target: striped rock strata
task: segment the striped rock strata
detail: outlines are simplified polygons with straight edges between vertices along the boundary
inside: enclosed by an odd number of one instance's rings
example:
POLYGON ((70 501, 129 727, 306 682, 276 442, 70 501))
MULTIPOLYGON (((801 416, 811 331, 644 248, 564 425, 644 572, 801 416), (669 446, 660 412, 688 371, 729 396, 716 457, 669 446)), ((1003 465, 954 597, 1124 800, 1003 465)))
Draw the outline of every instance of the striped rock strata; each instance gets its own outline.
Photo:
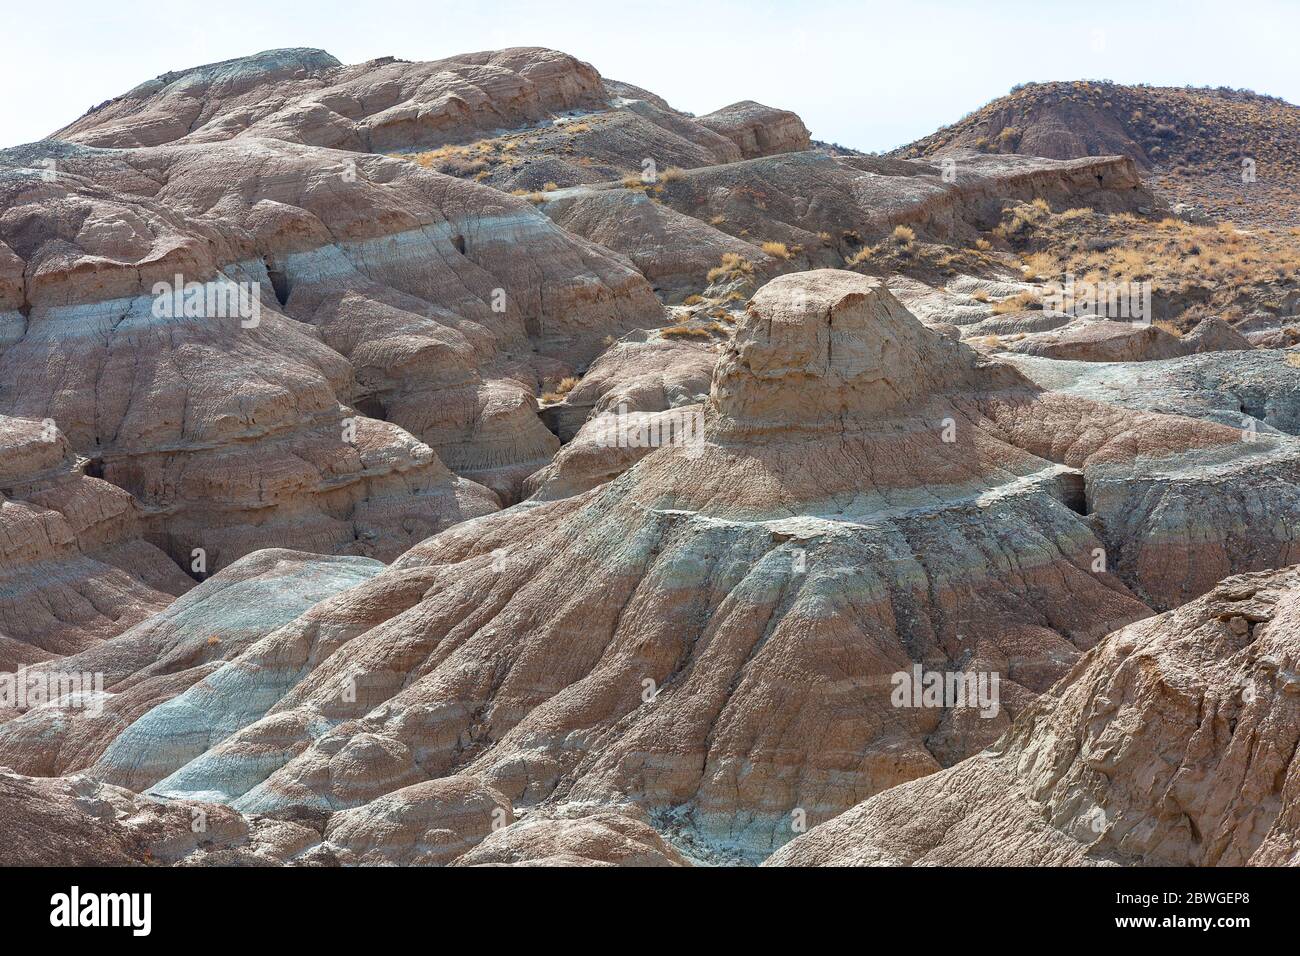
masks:
MULTIPOLYGON (((53 421, 37 421, 0 415, 0 674, 78 651, 115 636, 160 611, 194 584, 167 556, 143 539, 139 509, 128 492, 85 474, 83 465, 53 421)), ((8 715, 4 705, 0 705, 0 718, 8 715)))
POLYGON ((883 793, 793 841, 767 862, 772 865, 1001 865, 1034 866, 1103 864, 1186 866, 1296 865, 1300 860, 1300 761, 1300 570, 1290 569, 1232 577, 1181 609, 1119 629, 1086 655, 1063 682, 1033 703, 997 745, 944 771, 883 793))
POLYGON ((658 321, 659 307, 641 276, 584 242, 575 241, 519 200, 398 162, 266 141, 109 151, 45 144, 0 154, 0 249, 21 263, 7 292, 22 328, 0 348, 0 399, 8 415, 52 420, 96 473, 138 499, 148 533, 188 568, 193 548, 204 548, 209 572, 258 547, 276 544, 389 559, 449 523, 496 509, 500 497, 466 478, 488 484, 506 498, 559 447, 535 415, 539 369, 592 357, 607 334, 658 321), (157 286, 179 276, 210 291, 242 282, 258 303, 258 316, 159 314, 157 286), (38 172, 46 159, 57 164, 53 178, 38 172))
MULTIPOLYGON (((1280 437, 1246 445, 1233 430, 1187 419, 1112 411, 1096 403, 1041 392, 1008 366, 987 361, 914 321, 878 283, 849 273, 821 272, 781 278, 760 293, 714 376, 703 449, 659 448, 607 485, 572 497, 484 516, 427 540, 377 576, 271 631, 184 692, 140 716, 100 758, 94 772, 170 798, 226 802, 244 814, 347 810, 426 780, 468 773, 523 808, 633 800, 710 839, 758 856, 792 836, 792 813, 816 824, 881 790, 933 772, 985 747, 1106 632, 1151 613, 1133 589, 1145 587, 1143 555, 1191 568, 1171 586, 1195 587, 1206 555, 1229 564, 1276 560, 1294 544, 1286 528, 1262 535, 1169 514, 1170 490, 1288 507, 1294 491, 1280 482, 1233 486, 1222 477, 1235 468, 1293 470, 1296 450, 1280 437), (966 707, 894 707, 891 676, 919 664, 928 669, 999 674, 1000 704, 987 718, 966 707), (1135 564, 1117 575, 1097 566, 1101 528, 1135 564), (1096 499, 1092 517, 1081 516, 1081 499, 1096 499), (147 767, 129 758, 148 749, 147 767)), ((5 747, 39 746, 14 734, 5 747)))

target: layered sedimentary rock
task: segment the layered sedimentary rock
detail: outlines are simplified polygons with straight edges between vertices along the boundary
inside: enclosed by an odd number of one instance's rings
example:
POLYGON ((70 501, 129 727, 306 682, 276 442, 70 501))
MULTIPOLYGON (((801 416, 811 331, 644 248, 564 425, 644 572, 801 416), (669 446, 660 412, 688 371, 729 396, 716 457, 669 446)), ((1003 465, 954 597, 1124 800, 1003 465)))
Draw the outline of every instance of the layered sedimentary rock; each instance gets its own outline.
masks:
MULTIPOLYGON (((1023 337, 1014 323, 1008 324, 1004 333, 1015 338, 1004 345, 1008 351, 1066 361, 1138 362, 1165 359, 1206 352, 1247 350, 1253 347, 1242 335, 1218 319, 1205 319, 1185 336, 1179 337, 1149 323, 1089 318, 1078 319, 1049 330, 1024 329, 1023 337)), ((980 330, 986 334, 992 330, 986 327, 980 330)))
POLYGON ((1112 211, 1130 210, 1154 202, 1142 186, 1132 162, 1115 156, 1065 162, 974 154, 962 155, 950 169, 939 162, 889 160, 870 156, 834 157, 818 152, 799 152, 687 172, 664 189, 667 204, 704 220, 721 217, 721 228, 733 235, 745 228, 758 238, 802 246, 814 265, 825 261, 817 250, 827 247, 821 232, 830 233, 830 247, 838 254, 859 249, 863 241, 886 233, 897 225, 908 225, 939 240, 974 239, 979 230, 995 227, 1007 201, 1040 197, 1053 204, 1087 205, 1112 211))
POLYGON ((477 141, 511 154, 488 163, 482 156, 454 153, 441 157, 463 165, 479 163, 485 179, 502 189, 539 189, 549 180, 564 186, 610 179, 629 171, 640 173, 647 158, 660 168, 705 166, 810 147, 808 132, 795 114, 746 101, 696 119, 643 90, 601 77, 593 67, 557 50, 526 47, 459 55, 433 62, 408 62, 389 57, 346 67, 322 50, 279 50, 163 75, 97 107, 53 137, 90 146, 134 147, 258 137, 359 152, 415 152, 477 141))
MULTIPOLYGON (((713 376, 702 447, 659 447, 605 486, 560 500, 483 516, 431 538, 370 579, 318 603, 297 619, 259 630, 212 667, 173 685, 109 741, 78 729, 80 758, 61 765, 169 798, 227 803, 246 816, 350 811, 427 781, 468 774, 519 808, 628 802, 674 812, 675 826, 758 858, 793 835, 795 818, 817 824, 870 795, 929 774, 985 747, 1107 631, 1151 613, 1141 598, 1177 600, 1226 563, 1278 562, 1296 545, 1287 527, 1247 530, 1169 505, 1215 488, 1217 510, 1291 507, 1297 454, 1286 435, 1242 443, 1238 431, 1184 418, 1136 413, 1038 389, 1018 373, 920 325, 876 282, 847 272, 815 272, 776 279, 756 297, 713 376), (996 700, 898 707, 895 676, 915 669, 999 676, 996 700), (1226 476, 1245 468, 1253 478, 1235 489, 1226 476)), ((5 734, 0 760, 42 750, 40 726, 29 717, 5 734)), ((487 854, 484 863, 554 856, 546 842, 537 850, 487 854)))
POLYGON ((1275 350, 1235 351, 1195 355, 1142 364, 1073 362, 1007 354, 1002 356, 1043 388, 1139 410, 1161 412, 1206 419, 1240 430, 1248 440, 1254 430, 1300 435, 1300 382, 1295 351, 1275 350))
POLYGON ((1300 128, 1300 108, 1282 99, 1226 88, 1128 86, 1105 81, 1026 83, 944 128, 896 151, 896 155, 933 157, 972 149, 991 152, 1027 154, 1062 159, 1102 155, 1127 155, 1141 165, 1155 187, 1202 217, 1207 210, 1213 217, 1255 226, 1294 225, 1300 220, 1295 173, 1289 158, 1295 154, 1300 128), (1275 171, 1242 189, 1241 172, 1245 158, 1275 171))
MULTIPOLYGON (((423 780, 467 772, 523 807, 556 800, 631 800, 684 813, 693 828, 759 853, 789 837, 792 812, 823 820, 865 795, 929 773, 985 745, 1107 630, 1150 613, 1121 580, 1093 563, 1102 541, 1075 511, 1066 467, 1003 440, 1079 433, 1075 415, 1095 407, 1040 394, 1008 367, 989 364, 917 323, 876 282, 846 273, 814 273, 776 281, 760 295, 715 375, 703 451, 661 447, 613 482, 572 498, 480 518, 429 540, 375 578, 274 632, 123 733, 177 763, 194 740, 211 747, 162 778, 162 766, 130 779, 132 786, 186 799, 218 800, 255 815, 301 805, 331 812, 356 807, 423 780), (916 665, 1000 674, 1001 702, 984 717, 965 708, 897 708, 891 702, 891 676, 916 665), (238 703, 264 683, 265 716, 238 703), (367 610, 363 623, 331 624, 354 604, 367 610), (943 441, 947 416, 956 424, 953 443, 943 441), (773 722, 773 700, 792 719, 773 722)), ((1129 412, 1101 422, 1081 462, 1084 470, 1110 463, 1142 476, 1145 458, 1172 443, 1189 455, 1220 440, 1212 426, 1157 416, 1136 416, 1152 435, 1143 441, 1129 412)), ((1131 522, 1123 547, 1142 555, 1151 531, 1131 522)), ((1148 473, 1152 502, 1167 479, 1148 473)))
POLYGON ((549 425, 564 442, 569 442, 588 418, 623 409, 640 412, 655 412, 701 402, 707 397, 714 369, 719 356, 714 344, 654 334, 628 336, 608 348, 587 370, 580 381, 562 397, 562 401, 548 407, 543 414, 549 425))
POLYGON ((809 131, 797 115, 789 111, 774 109, 752 101, 741 101, 700 117, 701 124, 725 136, 737 145, 745 159, 810 149, 809 131))
POLYGON ((117 635, 163 609, 194 584, 166 555, 141 538, 140 510, 132 497, 120 488, 84 474, 84 466, 52 420, 31 420, 0 415, 0 674, 87 648, 117 635))
MULTIPOLYGON (((51 779, 22 776, 0 766, 0 865, 131 866, 260 866, 445 865, 462 857, 490 834, 508 826, 514 819, 508 800, 471 778, 453 777, 401 789, 366 806, 334 814, 296 813, 278 817, 241 814, 218 804, 193 801, 156 801, 83 775, 51 779)), ((623 842, 642 851, 639 857, 608 839, 594 846, 591 832, 551 834, 546 846, 565 862, 604 851, 619 862, 639 863, 655 850, 635 842, 635 833, 623 842)))
POLYGON ((902 225, 930 239, 958 243, 974 242, 984 230, 996 227, 1006 204, 1040 197, 1059 207, 1088 206, 1110 211, 1128 211, 1158 205, 1140 181, 1132 161, 1114 156, 1068 161, 968 154, 950 168, 939 162, 893 160, 867 156, 833 156, 813 149, 682 170, 657 180, 648 193, 641 181, 582 185, 538 195, 541 208, 568 229, 630 257, 667 295, 680 296, 702 291, 714 281, 708 274, 726 254, 746 261, 746 295, 775 273, 836 266, 902 225))
POLYGON ((245 815, 219 804, 191 801, 159 801, 80 775, 50 779, 20 775, 0 766, 0 865, 129 866, 444 866, 685 866, 691 864, 643 819, 645 814, 632 805, 614 809, 572 804, 517 819, 506 797, 471 777, 454 776, 401 788, 363 806, 334 813, 292 812, 277 816, 245 815))
POLYGON ((602 866, 677 867, 690 865, 680 852, 669 844, 643 817, 636 807, 622 807, 619 811, 579 806, 561 806, 553 811, 534 814, 512 825, 494 831, 456 861, 457 866, 602 866))
POLYGON ((558 444, 536 417, 537 374, 547 352, 577 362, 596 353, 604 336, 658 321, 659 307, 641 276, 586 243, 575 241, 519 200, 401 163, 263 141, 108 152, 48 144, 6 153, 0 236, 24 264, 23 335, 0 354, 0 381, 10 414, 53 421, 105 479, 131 492, 143 507, 147 526, 178 561, 203 547, 210 570, 268 543, 390 558, 449 523, 498 508, 499 496, 464 479, 477 479, 509 498, 526 476, 548 461, 558 444), (177 282, 197 283, 206 306, 219 291, 238 287, 253 304, 238 314, 186 314, 154 287, 177 282), (48 158, 58 166, 53 180, 32 171, 48 158))
MULTIPOLYGON (((111 640, 81 649, 69 648, 66 656, 26 669, 27 680, 47 673, 96 674, 101 678, 103 697, 77 706, 33 706, 0 725, 0 764, 25 773, 50 776, 100 763, 99 778, 138 787, 202 751, 212 742, 199 732, 209 721, 218 726, 236 720, 249 709, 258 714, 276 698, 275 681, 261 674, 259 693, 247 687, 236 709, 187 712, 163 709, 138 726, 133 726, 142 717, 205 678, 265 636, 306 616, 300 626, 310 627, 312 608, 372 577, 384 568, 380 562, 360 557, 328 557, 268 548, 247 556, 111 640), (164 745, 166 734, 149 734, 154 721, 183 737, 176 752, 164 745)), ((363 604, 340 619, 366 618, 363 604)), ((297 673, 290 669, 282 680, 292 680, 297 673)))
POLYGON ((1062 865, 1101 864, 1194 866, 1293 865, 1300 861, 1296 832, 1300 801, 1300 766, 1295 758, 1300 729, 1300 573, 1291 569, 1228 578, 1206 595, 1178 610, 1122 628, 1086 655, 1066 680, 1032 704, 997 745, 947 770, 883 793, 792 842, 768 861, 773 865, 1062 865))
POLYGON ((1052 160, 953 152, 926 162, 814 149, 796 116, 746 101, 697 119, 561 53, 528 47, 419 64, 387 59, 349 67, 318 51, 289 49, 163 76, 97 108, 50 141, 0 153, 0 668, 57 686, 60 673, 96 674, 103 687, 0 711, 0 856, 3 862, 352 865, 664 865, 761 859, 807 826, 824 822, 779 859, 794 862, 1277 862, 1294 856, 1287 772, 1289 649, 1269 643, 1293 578, 1219 579, 1300 561, 1300 408, 1291 352, 1259 348, 1217 318, 1183 336, 1032 307, 1040 290, 976 243, 1027 201, 1127 213, 1159 207, 1126 158, 1052 160), (1216 691, 1246 673, 1276 682, 1255 739, 1278 740, 1278 753, 1232 750, 1245 713, 1216 691), (881 280, 817 267, 911 258, 906 273, 881 280), (980 858, 973 847, 1005 813, 1014 835, 980 858), (919 688, 928 675, 974 695, 930 700, 919 688), (1114 715, 1100 745, 1069 747, 1114 715), (1102 778, 1116 770, 1129 782, 1107 798, 1102 778), (973 795, 993 813, 949 805, 973 795))
POLYGON ((180 141, 213 142, 244 134, 332 148, 376 152, 459 139, 478 133, 540 120, 553 112, 603 104, 606 95, 597 72, 588 65, 562 53, 535 47, 460 55, 446 60, 415 63, 386 58, 346 67, 324 51, 303 49, 279 50, 164 75, 103 104, 56 134, 56 138, 93 146, 124 147, 153 146, 180 141))
POLYGON ((728 255, 739 256, 759 268, 759 275, 775 272, 777 263, 761 247, 655 200, 644 192, 619 188, 587 189, 576 187, 544 199, 541 209, 565 229, 626 255, 668 300, 678 300, 705 288, 707 273, 728 255))

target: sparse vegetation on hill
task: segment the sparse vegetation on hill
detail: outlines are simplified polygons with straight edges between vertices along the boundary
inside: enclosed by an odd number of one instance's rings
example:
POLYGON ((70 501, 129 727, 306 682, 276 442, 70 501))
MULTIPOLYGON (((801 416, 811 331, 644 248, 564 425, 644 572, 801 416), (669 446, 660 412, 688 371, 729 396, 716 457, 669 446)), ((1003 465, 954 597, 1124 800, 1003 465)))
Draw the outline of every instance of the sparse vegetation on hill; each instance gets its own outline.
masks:
POLYGON ((1083 209, 1071 209, 1055 214, 1027 204, 1006 210, 1003 223, 995 231, 1020 258, 1025 278, 1034 281, 1060 281, 1068 274, 1083 282, 1152 282, 1157 309, 1183 331, 1208 314, 1232 321, 1256 312, 1288 314, 1300 289, 1300 229, 1245 230, 1231 224, 1199 225, 1173 218, 1146 218, 1127 213, 1106 215, 1083 209))
POLYGON ((958 149, 1045 156, 1060 159, 1094 155, 1121 154, 1131 156, 1143 168, 1152 183, 1173 201, 1196 205, 1212 217, 1247 224, 1300 225, 1300 106, 1245 90, 1127 86, 1102 80, 1025 84, 955 123, 895 152, 907 158, 931 157, 958 149))

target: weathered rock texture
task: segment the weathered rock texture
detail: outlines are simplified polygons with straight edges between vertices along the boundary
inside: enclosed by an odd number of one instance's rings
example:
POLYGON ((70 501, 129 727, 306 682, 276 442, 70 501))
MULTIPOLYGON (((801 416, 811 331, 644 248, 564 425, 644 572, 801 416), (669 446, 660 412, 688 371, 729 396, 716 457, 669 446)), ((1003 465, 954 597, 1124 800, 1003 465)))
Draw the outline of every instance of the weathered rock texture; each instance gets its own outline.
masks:
POLYGON ((512 498, 523 478, 547 462, 559 444, 535 416, 540 356, 561 354, 569 363, 593 357, 605 335, 656 322, 660 309, 640 275, 591 246, 573 239, 519 200, 392 160, 345 155, 267 141, 105 152, 47 145, 4 154, 0 186, 8 190, 0 237, 25 264, 24 334, 0 354, 0 388, 11 415, 53 421, 103 478, 131 492, 143 507, 149 530, 173 557, 188 564, 194 547, 206 549, 210 570, 268 543, 390 558, 451 522, 496 509, 499 498, 467 477, 512 498), (240 315, 158 318, 152 288, 177 276, 215 288, 224 282, 247 282, 261 303, 256 326, 240 315), (57 155, 59 177, 48 183, 23 167, 57 155))
POLYGON ((0 673, 79 651, 113 637, 163 609, 194 583, 159 550, 141 538, 140 508, 126 491, 84 474, 84 468, 53 421, 21 419, 0 415, 0 673))
POLYGON ((1293 865, 1300 863, 1297 823, 1300 810, 1300 766, 1296 759, 1300 722, 1300 572, 1293 568, 1230 578, 1184 608, 1122 628, 1086 655, 1064 681, 1033 703, 997 745, 942 772, 883 793, 795 840, 768 861, 773 865, 1067 865, 1094 864, 1198 866, 1293 865))
POLYGON ((803 151, 810 148, 810 134, 796 113, 773 109, 752 101, 741 101, 701 117, 700 124, 725 136, 737 145, 745 159, 782 153, 803 151))
MULTIPOLYGON (((1197 758, 1231 746, 1242 712, 1190 733, 1231 708, 1188 688, 1225 686, 1221 649, 1248 657, 1291 578, 1236 599, 1213 589, 1223 577, 1300 562, 1300 453, 1293 354, 1263 349, 1214 318, 1183 337, 1026 308, 1035 288, 989 258, 974 276, 875 279, 826 267, 937 248, 973 248, 1013 208, 1158 209, 1129 157, 1038 158, 957 151, 910 161, 815 148, 798 116, 746 101, 697 119, 558 51, 523 47, 418 64, 388 59, 347 67, 317 50, 286 50, 166 75, 102 105, 49 140, 0 154, 0 672, 102 674, 103 692, 18 705, 0 720, 0 862, 354 865, 665 865, 765 857, 806 822, 832 821, 795 844, 815 854, 827 826, 921 847, 956 810, 927 804, 914 824, 879 835, 872 808, 960 777, 1027 820, 1019 796, 1034 767, 986 769, 1023 743, 1066 754, 1078 681, 1132 688, 1135 710, 1116 703, 1116 733, 1159 732, 1197 758), (900 705, 893 685, 914 668, 998 679, 994 701, 900 705), (1132 646, 1173 622, 1212 652, 1169 651, 1171 693, 1132 646), (167 285, 178 278, 209 301, 168 313, 167 285), (1169 618, 1143 619, 1214 592, 1169 618)), ((1244 755, 1240 808, 1209 772, 1171 782, 1151 825, 1133 822, 1167 763, 1138 758, 1111 814, 1084 772, 1020 846, 1045 859, 1173 860, 1277 862, 1290 854, 1287 786, 1258 747, 1244 755), (1106 835, 1080 852, 1052 841, 1100 814, 1106 835)), ((1121 745, 1084 765, 1126 766, 1121 745)), ((1287 753, 1286 721, 1263 738, 1287 753)), ((893 842, 863 859, 909 858, 893 842)))
POLYGON ((333 148, 373 152, 451 141, 487 131, 541 120, 554 112, 602 104, 605 96, 599 75, 590 66, 564 54, 538 48, 520 48, 463 55, 440 61, 413 63, 387 58, 347 67, 322 50, 278 50, 161 76, 91 110, 86 116, 55 134, 57 139, 104 147, 154 146, 178 142, 215 142, 243 134, 333 148))
MULTIPOLYGON (((1292 475, 1296 452, 1284 435, 1244 444, 1236 431, 1189 419, 1129 412, 1039 390, 1020 374, 922 326, 877 281, 830 271, 782 277, 758 294, 713 376, 703 449, 658 448, 609 484, 565 499, 487 515, 433 537, 372 578, 321 601, 288 623, 264 622, 212 665, 171 682, 130 725, 105 736, 72 716, 76 758, 60 764, 166 797, 227 803, 244 815, 348 812, 427 781, 468 774, 519 807, 544 811, 567 802, 626 803, 669 811, 704 838, 760 857, 790 837, 793 811, 824 821, 872 794, 929 774, 985 747, 1107 631, 1151 613, 1139 594, 1174 602, 1213 585, 1205 576, 1284 558, 1296 544, 1288 527, 1244 530, 1196 510, 1170 512, 1170 495, 1224 494, 1227 472, 1249 469, 1255 477, 1227 496, 1241 507, 1290 508, 1295 483, 1260 481, 1260 474, 1292 475), (894 707, 890 676, 914 665, 1000 674, 1001 705, 985 718, 969 707, 894 707), (1095 564, 1100 549, 1113 556, 1109 571, 1095 564)), ((8 725, 0 758, 15 765, 44 750, 44 728, 29 715, 8 725)), ((493 851, 484 863, 555 855, 545 842, 535 851, 493 851)))
POLYGON ((568 229, 626 255, 667 295, 680 296, 704 290, 712 281, 707 274, 728 253, 749 263, 747 293, 776 273, 842 265, 845 260, 902 225, 931 240, 968 245, 997 225, 1007 204, 1039 197, 1061 208, 1081 205, 1114 212, 1151 207, 1157 203, 1142 185, 1131 159, 1102 157, 1061 162, 1017 156, 963 155, 954 180, 941 162, 893 160, 867 156, 835 156, 815 149, 684 169, 647 186, 638 179, 616 183, 590 183, 536 195, 541 209, 568 229), (776 242, 784 251, 768 252, 776 242))

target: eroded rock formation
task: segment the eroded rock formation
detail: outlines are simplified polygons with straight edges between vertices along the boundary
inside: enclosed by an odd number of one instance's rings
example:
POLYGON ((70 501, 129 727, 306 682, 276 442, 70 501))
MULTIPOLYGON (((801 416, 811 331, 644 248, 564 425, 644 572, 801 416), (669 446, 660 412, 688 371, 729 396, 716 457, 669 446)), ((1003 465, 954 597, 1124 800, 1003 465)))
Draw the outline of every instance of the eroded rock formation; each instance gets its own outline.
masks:
POLYGON ((61 674, 95 674, 103 685, 16 703, 0 717, 0 863, 356 865, 679 865, 760 860, 814 824, 773 862, 1293 863, 1290 605, 1300 553, 1300 396, 1282 318, 1234 327, 1212 316, 1185 333, 1042 308, 1033 271, 987 251, 1009 214, 1161 212, 1128 157, 1053 159, 948 149, 926 160, 865 156, 815 144, 795 114, 746 101, 697 118, 558 51, 522 47, 415 64, 389 58, 347 67, 318 50, 284 50, 165 75, 95 109, 48 141, 0 152, 0 679, 60 687, 61 674), (900 674, 969 674, 994 690, 977 701, 897 699, 900 674))
POLYGON ((1300 574, 1294 568, 1230 578, 1184 608, 1122 628, 1086 655, 1066 680, 1032 704, 998 745, 949 769, 884 793, 795 840, 769 860, 770 865, 1057 865, 1102 864, 1188 866, 1295 865, 1300 859, 1296 836, 1300 775, 1295 755, 1300 728, 1300 574))

